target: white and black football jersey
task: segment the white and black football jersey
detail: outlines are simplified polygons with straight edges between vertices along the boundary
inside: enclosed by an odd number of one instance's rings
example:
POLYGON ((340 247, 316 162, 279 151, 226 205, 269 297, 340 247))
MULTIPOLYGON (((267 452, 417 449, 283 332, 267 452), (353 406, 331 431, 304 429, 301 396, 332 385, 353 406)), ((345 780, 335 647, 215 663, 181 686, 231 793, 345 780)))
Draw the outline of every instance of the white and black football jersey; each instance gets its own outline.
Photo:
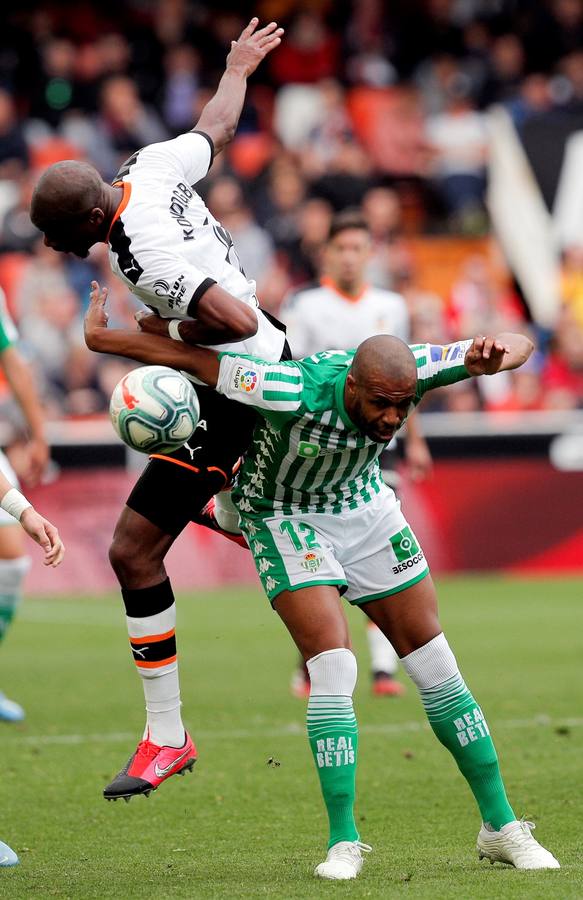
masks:
POLYGON ((391 334, 407 342, 409 338, 410 318, 405 299, 399 294, 366 284, 358 297, 349 297, 341 292, 331 279, 323 278, 320 284, 300 289, 289 295, 284 302, 280 315, 287 327, 287 334, 294 358, 299 359, 329 349, 352 349, 371 336, 382 333, 391 334))
POLYGON ((246 276, 241 266, 230 234, 212 215, 195 189, 195 185, 206 176, 212 161, 214 149, 211 139, 205 133, 192 131, 167 141, 149 145, 133 154, 121 167, 115 182, 123 188, 123 198, 115 215, 108 237, 112 270, 144 304, 158 311, 162 317, 195 318, 199 298, 214 283, 256 310, 259 330, 250 338, 242 342, 221 344, 217 349, 253 355, 268 360, 280 360, 285 336, 258 308, 255 282, 246 276))

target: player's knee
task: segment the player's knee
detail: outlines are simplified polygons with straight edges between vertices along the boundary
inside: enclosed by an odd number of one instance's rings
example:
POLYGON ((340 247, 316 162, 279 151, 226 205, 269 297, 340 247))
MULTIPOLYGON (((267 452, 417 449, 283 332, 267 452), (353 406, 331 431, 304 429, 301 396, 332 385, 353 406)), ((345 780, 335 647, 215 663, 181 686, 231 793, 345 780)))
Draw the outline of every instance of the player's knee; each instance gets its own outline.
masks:
POLYGON ((116 533, 109 548, 109 560, 115 574, 122 585, 127 585, 148 575, 153 563, 149 556, 138 551, 136 543, 127 535, 116 533))
POLYGON ((306 662, 310 678, 312 696, 323 695, 339 695, 352 696, 357 681, 357 661, 352 651, 345 648, 340 648, 322 652, 306 662))

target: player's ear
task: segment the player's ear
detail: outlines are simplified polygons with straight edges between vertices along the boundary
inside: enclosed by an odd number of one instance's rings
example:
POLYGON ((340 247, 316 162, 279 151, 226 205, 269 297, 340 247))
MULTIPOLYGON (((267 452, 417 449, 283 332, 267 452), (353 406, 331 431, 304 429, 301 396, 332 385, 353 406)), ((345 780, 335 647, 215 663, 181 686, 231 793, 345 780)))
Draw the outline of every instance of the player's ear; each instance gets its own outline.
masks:
POLYGON ((90 211, 88 220, 90 225, 97 227, 101 226, 105 218, 105 213, 101 208, 97 207, 90 211))

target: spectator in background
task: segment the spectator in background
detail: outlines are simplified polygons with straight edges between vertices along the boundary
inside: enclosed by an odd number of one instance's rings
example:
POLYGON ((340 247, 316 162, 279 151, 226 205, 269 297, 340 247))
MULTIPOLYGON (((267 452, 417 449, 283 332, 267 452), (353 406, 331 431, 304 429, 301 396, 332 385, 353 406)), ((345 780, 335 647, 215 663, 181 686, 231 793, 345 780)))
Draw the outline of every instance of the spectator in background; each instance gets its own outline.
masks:
POLYGON ((67 112, 74 108, 76 97, 75 71, 76 51, 72 41, 64 38, 51 38, 41 47, 41 70, 34 82, 34 86, 31 93, 30 112, 31 117, 41 120, 53 128, 58 128, 67 112))
POLYGON ((345 144, 355 140, 354 133, 346 107, 345 96, 340 84, 335 79, 328 79, 319 83, 318 122, 311 130, 307 140, 301 150, 302 169, 310 180, 323 176, 341 152, 345 144))
POLYGON ((428 137, 433 146, 434 154, 432 173, 436 186, 444 201, 447 213, 457 227, 466 232, 482 231, 485 226, 483 199, 486 185, 486 166, 488 146, 486 124, 483 114, 477 111, 469 92, 469 81, 461 72, 455 82, 450 86, 447 106, 445 112, 429 117, 427 124, 428 137))
POLYGON ((258 221, 271 236, 276 247, 281 250, 286 251, 293 247, 300 237, 300 210, 306 196, 306 183, 296 163, 291 155, 280 155, 269 168, 265 188, 260 193, 256 207, 258 221))
POLYGON ((579 331, 583 334, 583 244, 576 244, 568 247, 563 251, 560 286, 560 299, 562 304, 569 312, 579 331))
POLYGON ((338 71, 340 43, 337 35, 330 32, 321 15, 315 10, 308 7, 298 13, 286 29, 286 39, 278 53, 273 56, 270 62, 270 69, 273 79, 280 85, 292 83, 312 83, 335 76, 338 71))
POLYGON ((195 49, 183 44, 170 48, 167 52, 164 60, 165 78, 162 94, 162 108, 164 121, 174 134, 187 130, 191 125, 196 104, 200 83, 199 75, 200 65, 200 57, 195 49))
POLYGON ((130 78, 123 76, 112 76, 105 81, 101 90, 98 114, 92 119, 76 119, 65 126, 64 131, 66 137, 74 143, 82 148, 86 156, 108 180, 113 180, 122 162, 138 147, 168 139, 168 133, 156 112, 142 103, 135 84, 130 78))
POLYGON ((40 234, 31 221, 29 214, 30 202, 36 178, 30 173, 24 173, 17 179, 13 179, 13 183, 18 192, 15 202, 7 208, 3 215, 0 212, 0 252, 15 252, 32 253, 35 245, 38 241, 40 234))
POLYGON ((258 292, 260 295, 259 283, 274 264, 274 247, 269 233, 258 225, 245 199, 239 182, 234 177, 222 176, 211 183, 206 199, 209 210, 224 226, 230 233, 234 241, 243 270, 258 282, 258 292))
POLYGON ((544 395, 544 407, 548 409, 574 409, 583 406, 583 334, 577 323, 572 308, 564 307, 560 315, 551 343, 550 351, 547 357, 542 374, 542 384, 544 395))
POLYGON ((362 203, 362 211, 370 230, 372 249, 366 269, 367 278, 371 283, 380 288, 391 289, 394 283, 393 264, 393 249, 399 238, 401 222, 401 206, 398 194, 395 190, 387 187, 373 187, 365 193, 362 203))
POLYGON ((0 179, 18 179, 29 165, 30 157, 23 130, 18 120, 13 95, 7 90, 0 88, 0 179))
POLYGON ((525 123, 535 116, 548 112, 553 104, 549 80, 548 76, 540 73, 532 73, 521 82, 516 93, 505 101, 504 105, 511 117, 517 130, 521 131, 525 123))
POLYGON ((498 36, 493 42, 490 49, 489 66, 489 72, 480 97, 481 106, 487 106, 493 103, 504 102, 515 96, 519 89, 524 73, 526 61, 524 48, 518 36, 514 34, 506 34, 498 36))
POLYGON ((299 209, 298 213, 299 233, 294 243, 287 248, 287 260, 289 276, 294 285, 315 280, 322 269, 323 263, 322 255, 328 238, 332 215, 331 205, 321 198, 312 198, 304 202, 299 209))

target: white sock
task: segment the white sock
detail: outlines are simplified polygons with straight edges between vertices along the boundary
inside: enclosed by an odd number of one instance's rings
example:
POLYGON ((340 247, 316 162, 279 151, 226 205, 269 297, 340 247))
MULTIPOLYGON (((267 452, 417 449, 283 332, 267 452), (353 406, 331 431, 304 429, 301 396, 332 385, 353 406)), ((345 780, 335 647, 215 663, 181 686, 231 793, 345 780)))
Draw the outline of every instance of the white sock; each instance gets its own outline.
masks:
POLYGON ((181 702, 175 640, 176 606, 174 602, 172 605, 159 614, 141 618, 126 616, 131 646, 137 668, 142 680, 146 703, 147 721, 144 735, 157 745, 179 747, 183 745, 185 738, 185 731, 181 716, 181 702))
POLYGON ((233 534, 242 534, 241 530, 239 526, 239 514, 232 500, 230 491, 222 491, 215 495, 215 501, 214 514, 219 527, 223 530, 233 534))
POLYGON ((371 661, 371 669, 372 673, 383 672, 393 676, 396 672, 398 667, 398 656, 394 649, 384 634, 373 622, 367 625, 367 637, 371 661))

